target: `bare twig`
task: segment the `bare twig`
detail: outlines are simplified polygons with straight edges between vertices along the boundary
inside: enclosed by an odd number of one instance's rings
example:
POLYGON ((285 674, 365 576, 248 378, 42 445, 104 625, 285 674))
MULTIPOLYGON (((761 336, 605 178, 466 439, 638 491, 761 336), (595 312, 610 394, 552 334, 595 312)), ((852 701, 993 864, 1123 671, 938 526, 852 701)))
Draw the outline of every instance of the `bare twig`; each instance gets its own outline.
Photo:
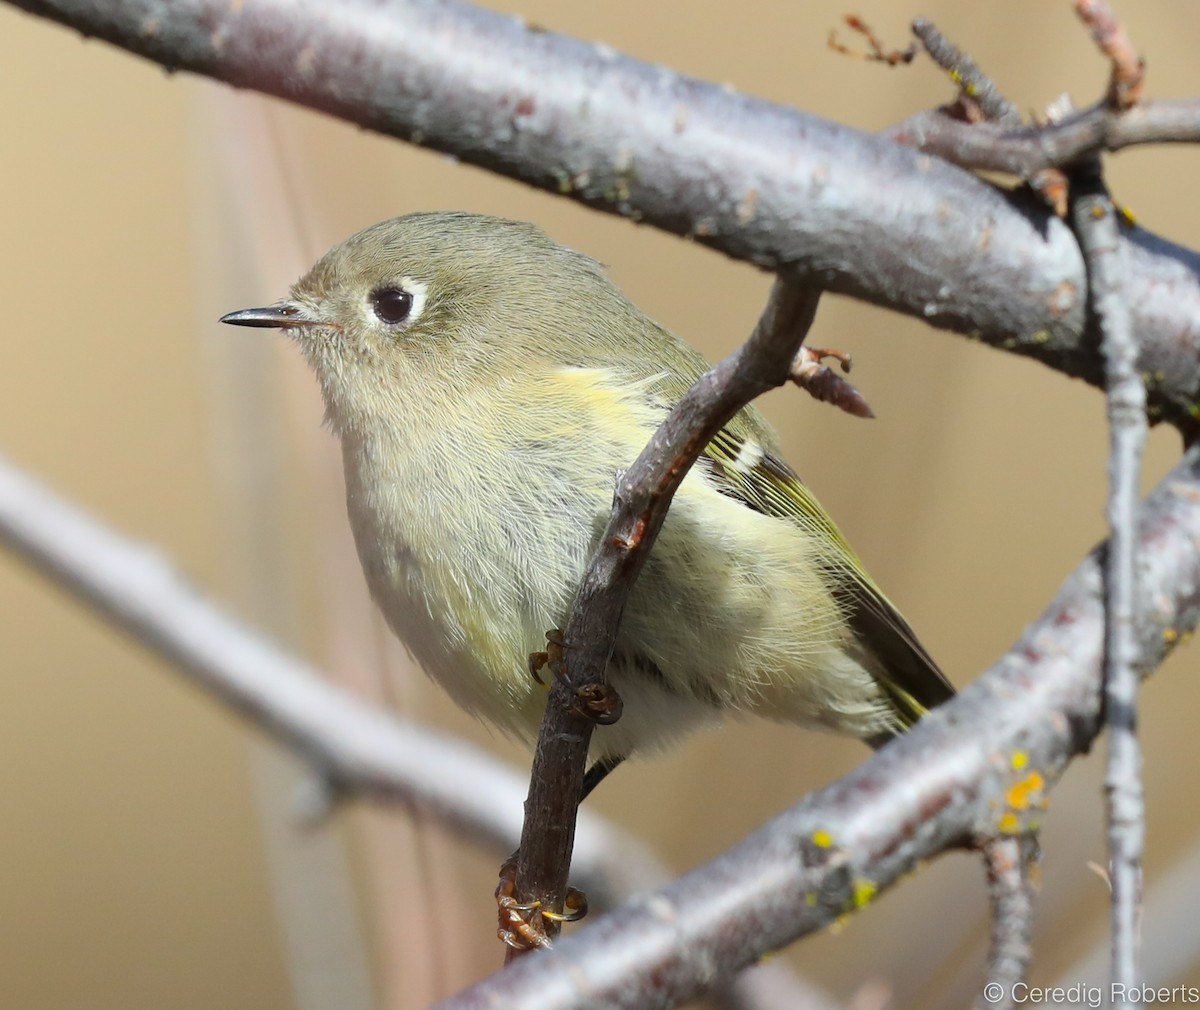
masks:
POLYGON ((1088 28, 1100 49, 1111 60, 1112 68, 1106 101, 1111 108, 1118 111, 1124 111, 1138 104, 1143 94, 1145 78, 1145 63, 1135 49, 1125 29, 1104 0, 1075 0, 1076 13, 1088 28))
MULTIPOLYGON (((452 0, 380 6, 373 2, 174 0, 13 0, 19 6, 106 39, 158 62, 288 98, 607 210, 630 216, 828 290, 890 307, 1103 385, 1103 363, 1086 335, 1085 274, 1071 230, 1046 209, 913 151, 813 116, 739 94, 452 0)), ((1200 258, 1143 232, 1125 233, 1130 293, 1154 415, 1191 430, 1200 381, 1200 258)))
POLYGON ((815 313, 819 293, 781 279, 775 282, 766 308, 747 344, 702 376, 669 415, 639 457, 617 483, 613 513, 584 574, 564 636, 568 657, 565 675, 554 681, 534 758, 517 869, 515 897, 521 902, 561 912, 567 887, 575 823, 593 722, 579 711, 579 694, 605 685, 605 675, 628 594, 656 538, 672 496, 699 454, 729 419, 756 396, 787 381, 790 367, 815 313))
MULTIPOLYGON (((713 861, 562 940, 551 951, 520 961, 500 974, 440 1005, 443 1010, 536 1004, 543 1010, 592 1007, 627 1008, 676 1005, 718 979, 859 907, 947 847, 994 835, 1000 826, 1022 834, 1041 814, 1027 808, 1031 788, 1055 782, 1073 755, 1086 751, 1102 727, 1100 708, 1104 627, 1102 546, 1074 572, 1052 604, 996 666, 849 775, 811 796, 713 861)), ((1200 618, 1200 448, 1193 447, 1143 504, 1139 528, 1145 605, 1136 614, 1141 666, 1149 670, 1200 618)))
POLYGON ((797 385, 819 401, 826 402, 854 416, 869 419, 875 416, 869 404, 858 389, 823 363, 825 359, 833 359, 839 362, 842 372, 848 373, 851 369, 852 360, 850 355, 833 349, 801 347, 790 369, 789 378, 797 385))
POLYGON ((1028 180, 1045 168, 1065 166, 1096 152, 1111 152, 1138 145, 1200 142, 1200 99, 1150 101, 1118 115, 1103 103, 1069 117, 1060 123, 1010 129, 993 124, 967 124, 934 112, 922 113, 879 134, 887 139, 931 153, 966 168, 1008 173, 1028 180))
POLYGON ((1139 599, 1136 530, 1142 458, 1146 437, 1145 390, 1137 368, 1137 350, 1125 290, 1117 214, 1102 181, 1098 160, 1078 168, 1071 176, 1071 217, 1088 265, 1091 299, 1107 364, 1110 442, 1108 517, 1111 533, 1105 564, 1106 615, 1105 688, 1108 752, 1107 779, 1113 943, 1112 981, 1128 991, 1141 984, 1139 926, 1145 810, 1141 778, 1142 755, 1136 732, 1139 648, 1134 628, 1135 610, 1139 599))
POLYGON ((1020 121, 1020 113, 1016 106, 1006 99, 991 78, 987 76, 970 56, 952 44, 932 22, 925 18, 917 18, 912 25, 912 30, 935 62, 950 75, 960 88, 963 95, 977 106, 985 119, 1007 126, 1017 125, 1020 121))
POLYGON ((854 32, 862 36, 868 47, 865 53, 855 50, 840 42, 835 29, 831 30, 828 39, 828 45, 830 49, 843 55, 872 62, 878 62, 892 67, 911 63, 918 51, 915 46, 911 44, 903 50, 896 49, 888 50, 866 22, 860 17, 848 14, 844 19, 847 26, 854 32))
POLYGON ((983 1006, 1007 1010, 1022 1003, 1016 986, 1026 980, 1031 961, 1034 912, 1033 850, 1037 843, 1032 836, 994 838, 983 846, 992 911, 988 974, 983 1006))
MULTIPOLYGON (((993 80, 985 74, 970 56, 951 43, 931 21, 922 18, 914 21, 912 28, 932 58, 960 85, 960 96, 956 105, 943 108, 924 116, 972 124, 989 121, 1007 129, 1020 126, 1021 118, 1018 108, 1005 98, 993 80)), ((1044 169, 1030 177, 1029 182, 1060 216, 1065 208, 1065 179, 1058 169, 1044 169)), ((908 143, 903 138, 903 128, 897 128, 888 132, 897 142, 908 143)))

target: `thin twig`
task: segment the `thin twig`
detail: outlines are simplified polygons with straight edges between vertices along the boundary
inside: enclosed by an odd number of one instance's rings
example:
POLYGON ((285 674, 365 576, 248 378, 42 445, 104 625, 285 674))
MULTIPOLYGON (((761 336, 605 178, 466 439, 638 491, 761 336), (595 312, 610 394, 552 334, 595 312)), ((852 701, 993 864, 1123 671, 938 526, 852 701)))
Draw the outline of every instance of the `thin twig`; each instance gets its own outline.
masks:
MULTIPOLYGON (((1019 834, 1041 817, 1028 803, 1033 787, 1055 782, 1073 756, 1087 751, 1102 727, 1101 696, 1104 612, 1102 601, 1102 545, 1074 572, 1049 607, 995 667, 843 779, 812 795, 708 864, 560 940, 554 949, 520 961, 498 975, 439 1005, 440 1010, 536 1005, 541 1009, 668 1007, 695 996, 710 984, 796 939, 823 928, 910 874, 925 859, 1009 825, 1019 834)), ((1200 621, 1200 447, 1192 447, 1142 506, 1139 532, 1146 604, 1136 614, 1141 666, 1149 670, 1200 621)))
POLYGON ((858 51, 840 42, 835 28, 830 31, 827 44, 830 49, 842 55, 895 67, 911 63, 918 51, 914 43, 902 50, 896 49, 888 50, 866 21, 855 15, 848 15, 843 19, 848 27, 863 38, 867 46, 867 51, 858 51))
POLYGON ((1124 111, 1138 104, 1144 91, 1145 75, 1145 63, 1134 47, 1126 30, 1104 0, 1075 0, 1076 13, 1088 28, 1097 44, 1112 64, 1108 93, 1106 99, 1110 107, 1117 111, 1124 111))
MULTIPOLYGON (((732 92, 496 13, 448 0, 381 5, 370 0, 292 0, 284 6, 265 0, 12 0, 16 5, 116 43, 173 69, 190 70, 296 101, 614 213, 632 217, 773 270, 785 270, 824 289, 881 304, 1012 352, 1021 353, 1101 387, 1104 369, 1095 345, 1086 338, 1086 277, 1073 235, 1051 212, 939 161, 809 114, 732 92)), ((1200 346, 1200 258, 1142 232, 1127 232, 1130 293, 1155 415, 1190 430, 1200 391, 1200 355, 1180 349, 1200 346)))
MULTIPOLYGON (((941 118, 975 124, 986 121, 1007 128, 1020 126, 1021 118, 1018 108, 1004 96, 997 85, 969 55, 956 46, 928 19, 920 18, 913 22, 912 28, 930 55, 960 86, 960 97, 957 105, 943 108, 932 114, 941 118)), ((1029 180, 1033 187, 1057 213, 1062 214, 1066 180, 1058 169, 1047 169, 1034 174, 1029 180)))
POLYGON ((618 482, 612 515, 583 576, 564 635, 567 658, 565 675, 556 679, 550 694, 534 758, 517 869, 515 897, 523 904, 538 903, 541 908, 561 911, 566 893, 577 810, 593 723, 578 710, 580 693, 605 686, 605 674, 629 592, 656 538, 673 495, 697 457, 725 423, 756 396, 789 380, 790 368, 815 313, 819 293, 781 279, 775 282, 766 308, 747 344, 702 376, 669 415, 638 458, 618 482))
POLYGON ((1031 835, 995 838, 983 846, 992 912, 987 981, 985 985, 983 1006, 1006 1010, 1023 1003, 1017 984, 1025 982, 1032 959, 1034 908, 1033 852, 1037 843, 1031 835))
POLYGON ((912 24, 912 30, 933 60, 952 77, 966 97, 977 106, 985 119, 1007 126, 1017 125, 1020 121, 1020 113, 1016 106, 1004 97, 993 80, 987 76, 970 56, 951 43, 931 20, 919 17, 912 24))
MULTIPOLYGON (((1139 650, 1134 627, 1135 611, 1139 598, 1136 529, 1142 458, 1146 437, 1145 390, 1137 368, 1137 349, 1127 301, 1117 213, 1103 184, 1098 160, 1077 169, 1071 177, 1071 218, 1088 266, 1091 300, 1107 365, 1110 445, 1108 516, 1111 532, 1105 563, 1106 640, 1104 681, 1108 735, 1107 792, 1112 901, 1113 983, 1129 991, 1142 982, 1139 935, 1145 812, 1141 773, 1142 755, 1136 731, 1139 650)), ((1120 999, 1118 1004, 1131 1006, 1136 1002, 1120 999)))

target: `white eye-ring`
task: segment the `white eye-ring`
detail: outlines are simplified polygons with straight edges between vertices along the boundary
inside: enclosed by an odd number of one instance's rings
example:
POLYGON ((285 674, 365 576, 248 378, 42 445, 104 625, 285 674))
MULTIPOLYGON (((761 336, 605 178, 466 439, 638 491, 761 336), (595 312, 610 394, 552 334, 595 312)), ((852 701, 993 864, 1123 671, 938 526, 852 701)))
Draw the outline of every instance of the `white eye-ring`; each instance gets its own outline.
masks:
POLYGON ((374 314, 382 322, 388 325, 409 325, 419 318, 426 302, 427 286, 420 282, 406 277, 396 282, 381 286, 370 293, 369 300, 374 314))

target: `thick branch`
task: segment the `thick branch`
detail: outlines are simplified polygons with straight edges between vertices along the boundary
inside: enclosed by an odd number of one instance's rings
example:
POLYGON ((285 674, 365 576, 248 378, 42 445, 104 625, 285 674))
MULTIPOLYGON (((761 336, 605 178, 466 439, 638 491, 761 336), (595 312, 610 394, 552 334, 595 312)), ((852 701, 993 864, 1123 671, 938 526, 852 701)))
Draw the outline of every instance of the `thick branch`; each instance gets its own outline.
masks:
MULTIPOLYGON (((1035 201, 1008 194, 962 171, 891 143, 788 108, 748 97, 452 0, 410 0, 383 6, 364 0, 328 4, 314 0, 176 0, 15 0, 17 5, 113 42, 173 69, 185 69, 287 98, 604 209, 647 222, 771 269, 785 268, 816 286, 881 304, 1046 363, 1099 386, 1104 373, 1094 338, 1086 332, 1083 261, 1068 227, 1035 201)), ((1196 256, 1138 231, 1125 237, 1130 293, 1154 413, 1186 427, 1200 394, 1200 267, 1196 256)))
POLYGON ((629 592, 658 534, 673 495, 699 454, 736 412, 763 392, 788 382, 793 361, 815 315, 819 293, 782 280, 775 281, 768 304, 751 336, 741 348, 702 376, 667 417, 642 453, 618 482, 613 511, 582 580, 564 636, 567 650, 566 675, 556 680, 548 702, 534 758, 517 871, 517 899, 560 911, 566 891, 578 805, 593 723, 578 711, 579 692, 603 685, 629 592))
MULTIPOLYGON (((527 959, 442 1005, 442 1010, 535 1004, 545 1010, 603 1005, 612 1008, 673 1005, 700 992, 713 979, 735 971, 863 904, 944 849, 1003 831, 1021 832, 1039 819, 1043 789, 1056 780, 1072 757, 1088 749, 1101 728, 1101 662, 1104 638, 1101 548, 1088 557, 1065 584, 1052 604, 993 669, 848 776, 814 794, 712 862, 560 942, 554 950, 527 959)), ((1142 668, 1152 668, 1200 618, 1200 449, 1192 448, 1143 505, 1138 529, 1144 595, 1136 624, 1142 668)))

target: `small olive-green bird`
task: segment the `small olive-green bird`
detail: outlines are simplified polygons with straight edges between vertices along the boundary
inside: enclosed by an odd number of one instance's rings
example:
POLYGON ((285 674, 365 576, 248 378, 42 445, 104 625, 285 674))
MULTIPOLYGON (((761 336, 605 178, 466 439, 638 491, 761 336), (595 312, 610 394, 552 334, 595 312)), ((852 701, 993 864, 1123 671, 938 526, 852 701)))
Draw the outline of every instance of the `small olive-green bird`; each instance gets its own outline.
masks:
MULTIPOLYGON (((529 673, 529 655, 544 647, 547 630, 564 627, 586 562, 609 517, 616 475, 636 458, 666 414, 708 365, 701 355, 632 305, 592 259, 555 243, 531 224, 465 213, 416 213, 369 227, 330 251, 274 306, 229 313, 222 322, 283 329, 299 345, 321 384, 330 424, 342 442, 349 516, 367 583, 390 626, 429 674, 463 707, 515 735, 533 740, 540 726, 546 695, 529 673)), ((682 484, 629 600, 607 677, 625 704, 622 717, 594 733, 589 789, 631 752, 657 748, 695 726, 734 712, 835 730, 880 745, 952 695, 952 688, 899 612, 879 590, 830 518, 779 455, 777 437, 756 409, 747 407, 712 441, 682 484)))

